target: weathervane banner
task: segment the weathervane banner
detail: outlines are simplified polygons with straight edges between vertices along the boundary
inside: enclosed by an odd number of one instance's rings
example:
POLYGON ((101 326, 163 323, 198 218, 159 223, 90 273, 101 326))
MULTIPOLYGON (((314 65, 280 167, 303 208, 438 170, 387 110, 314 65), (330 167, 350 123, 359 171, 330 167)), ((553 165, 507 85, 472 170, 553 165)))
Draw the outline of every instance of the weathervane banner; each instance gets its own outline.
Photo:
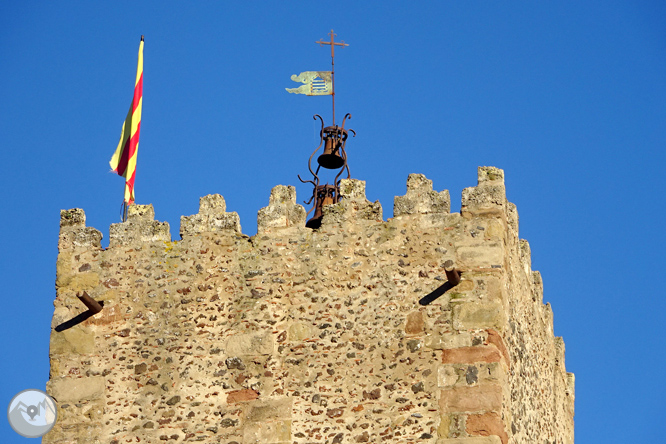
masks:
POLYGON ((291 75, 291 81, 303 83, 304 84, 297 88, 285 88, 288 93, 303 94, 311 96, 328 95, 332 95, 332 71, 308 71, 306 72, 302 72, 298 75, 291 75))
POLYGON ((125 203, 130 204, 134 204, 134 184, 141 122, 143 75, 143 54, 144 40, 142 35, 139 50, 137 71, 133 99, 125 121, 122 128, 120 141, 115 152, 112 157, 110 164, 113 171, 125 178, 126 182, 124 198, 125 203))

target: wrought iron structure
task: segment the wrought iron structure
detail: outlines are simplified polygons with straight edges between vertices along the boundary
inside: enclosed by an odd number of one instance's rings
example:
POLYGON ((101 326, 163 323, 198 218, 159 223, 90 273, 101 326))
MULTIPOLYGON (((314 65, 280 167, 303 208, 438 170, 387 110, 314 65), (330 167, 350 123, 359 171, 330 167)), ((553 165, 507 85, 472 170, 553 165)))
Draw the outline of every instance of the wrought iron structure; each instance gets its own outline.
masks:
MULTIPOLYGON (((323 118, 317 114, 312 118, 320 120, 321 124, 319 145, 313 152, 308 161, 308 168, 313 177, 313 180, 304 180, 298 175, 299 180, 304 183, 311 183, 313 187, 312 195, 309 200, 303 202, 308 205, 314 200, 314 206, 308 211, 308 215, 314 210, 313 217, 307 221, 306 226, 314 229, 320 227, 323 214, 323 206, 340 202, 340 177, 346 169, 348 179, 350 174, 345 147, 350 131, 354 137, 356 134, 354 130, 344 128, 346 120, 352 116, 348 113, 344 116, 341 126, 335 124, 334 53, 335 46, 350 46, 343 41, 339 42, 334 41, 335 33, 331 29, 329 41, 320 40, 314 43, 331 46, 331 70, 330 74, 332 103, 332 125, 325 127, 323 118), (320 185, 319 171, 322 167, 326 169, 339 170, 332 184, 320 185), (314 172, 312 168, 312 159, 322 146, 324 147, 322 154, 317 157, 318 166, 314 172)), ((305 72, 298 76, 292 76, 292 80, 305 82, 307 85, 307 79, 301 79, 317 73, 320 77, 328 79, 328 73, 314 72, 305 72)), ((300 89, 286 90, 290 92, 300 92, 300 89)), ((309 95, 313 95, 311 91, 309 95)))
POLYGON ((313 116, 314 120, 319 119, 321 123, 320 136, 320 142, 318 146, 312 153, 308 161, 308 168, 314 180, 304 180, 298 175, 299 180, 303 183, 311 183, 313 187, 313 193, 309 200, 303 202, 308 206, 314 199, 314 206, 308 211, 308 215, 314 210, 314 216, 306 222, 306 226, 313 229, 320 227, 323 214, 323 206, 339 202, 340 198, 339 192, 340 178, 344 171, 347 170, 347 178, 350 178, 350 174, 345 147, 349 132, 355 137, 355 130, 344 128, 346 120, 352 116, 348 113, 344 118, 341 126, 336 125, 325 127, 322 117, 318 115, 313 116), (319 171, 322 167, 326 169, 340 169, 335 178, 332 185, 320 185, 319 171), (322 146, 324 146, 323 153, 317 158, 318 166, 314 172, 312 168, 312 159, 322 146))

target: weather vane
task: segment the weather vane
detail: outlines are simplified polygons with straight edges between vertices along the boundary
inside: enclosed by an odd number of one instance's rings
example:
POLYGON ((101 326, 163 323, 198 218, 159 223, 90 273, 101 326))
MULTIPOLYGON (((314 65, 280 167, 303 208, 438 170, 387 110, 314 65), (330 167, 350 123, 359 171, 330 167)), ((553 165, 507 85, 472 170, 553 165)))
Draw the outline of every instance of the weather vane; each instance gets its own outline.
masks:
POLYGON ((314 215, 305 225, 311 228, 316 228, 320 226, 323 213, 323 206, 339 202, 340 198, 339 194, 340 176, 346 170, 348 179, 350 175, 345 148, 349 130, 355 137, 356 133, 352 129, 346 130, 344 126, 347 118, 351 118, 351 114, 347 113, 344 118, 340 127, 335 124, 334 58, 335 54, 335 46, 350 46, 343 41, 337 42, 334 39, 336 35, 331 29, 329 42, 321 40, 314 42, 323 45, 331 45, 331 71, 310 71, 302 72, 298 75, 292 75, 291 80, 304 84, 297 88, 285 88, 289 93, 303 94, 311 96, 332 95, 332 126, 325 127, 324 122, 321 116, 315 114, 314 119, 321 120, 320 143, 310 156, 308 163, 309 172, 313 175, 313 180, 304 180, 298 175, 299 180, 304 183, 311 183, 314 188, 310 200, 304 203, 309 204, 314 200, 314 205, 308 213, 315 211, 314 215), (321 167, 328 169, 340 169, 334 180, 332 185, 320 185, 319 172, 321 167), (312 170, 311 160, 316 152, 320 149, 324 144, 324 151, 317 159, 318 165, 315 171, 312 170))
POLYGON ((330 45, 331 49, 331 71, 308 71, 300 73, 298 76, 294 75, 290 76, 292 81, 304 83, 305 84, 297 88, 285 88, 288 92, 292 93, 310 95, 332 95, 332 123, 335 127, 335 100, 334 77, 334 68, 335 46, 350 46, 343 41, 337 42, 333 41, 336 35, 332 29, 329 34, 330 41, 319 40, 315 42, 321 46, 326 45, 330 45))

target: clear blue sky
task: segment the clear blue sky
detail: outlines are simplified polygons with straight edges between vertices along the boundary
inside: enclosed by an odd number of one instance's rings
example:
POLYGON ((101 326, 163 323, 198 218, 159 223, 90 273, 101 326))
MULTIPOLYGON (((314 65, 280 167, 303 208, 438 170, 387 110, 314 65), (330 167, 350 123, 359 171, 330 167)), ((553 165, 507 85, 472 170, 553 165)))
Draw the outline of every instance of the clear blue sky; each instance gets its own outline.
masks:
MULTIPOLYGON (((521 236, 531 243, 533 268, 543 274, 546 300, 554 306, 555 332, 566 340, 566 368, 576 374, 576 443, 653 442, 663 441, 664 372, 664 216, 666 113, 666 4, 655 1, 462 2, 458 1, 297 2, 165 1, 66 2, 5 0, 0 5, 0 140, 3 159, 0 276, 2 288, 0 406, 7 405, 14 394, 26 388, 44 389, 49 370, 48 353, 60 209, 83 207, 89 224, 108 236, 108 225, 118 221, 124 182, 107 167, 131 99, 140 34, 145 34, 144 103, 136 186, 137 204, 154 204, 157 219, 170 222, 172 239, 179 239, 179 217, 196 213, 200 195, 222 193, 229 211, 239 212, 244 234, 256 234, 256 212, 265 205, 275 184, 296 185, 299 201, 311 193, 295 176, 307 172, 307 158, 319 142, 312 114, 319 113, 330 123, 330 98, 287 94, 292 73, 330 68, 330 50, 314 44, 332 29, 351 46, 336 51, 336 114, 353 113, 348 125, 359 134, 347 144, 352 176, 367 181, 367 197, 381 200, 385 218, 392 216, 393 196, 404 194, 408 173, 425 173, 437 190, 450 189, 453 211, 459 211, 461 189, 476 184, 476 166, 491 165, 505 169, 508 199, 519 206, 521 236)), ((2 415, 0 437, 2 443, 26 441, 12 432, 2 415)))

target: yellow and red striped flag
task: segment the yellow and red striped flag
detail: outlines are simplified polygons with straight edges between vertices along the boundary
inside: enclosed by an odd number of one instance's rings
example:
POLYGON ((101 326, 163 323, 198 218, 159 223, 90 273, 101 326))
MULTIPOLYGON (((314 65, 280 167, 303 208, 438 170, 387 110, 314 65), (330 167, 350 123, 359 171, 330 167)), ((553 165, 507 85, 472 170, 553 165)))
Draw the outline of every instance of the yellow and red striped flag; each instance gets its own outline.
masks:
POLYGON ((143 55, 144 39, 142 35, 139 50, 137 72, 136 76, 133 100, 122 128, 121 137, 117 148, 111 159, 110 164, 113 171, 126 179, 124 199, 125 203, 129 205, 134 203, 134 185, 141 121, 143 76, 143 55))

